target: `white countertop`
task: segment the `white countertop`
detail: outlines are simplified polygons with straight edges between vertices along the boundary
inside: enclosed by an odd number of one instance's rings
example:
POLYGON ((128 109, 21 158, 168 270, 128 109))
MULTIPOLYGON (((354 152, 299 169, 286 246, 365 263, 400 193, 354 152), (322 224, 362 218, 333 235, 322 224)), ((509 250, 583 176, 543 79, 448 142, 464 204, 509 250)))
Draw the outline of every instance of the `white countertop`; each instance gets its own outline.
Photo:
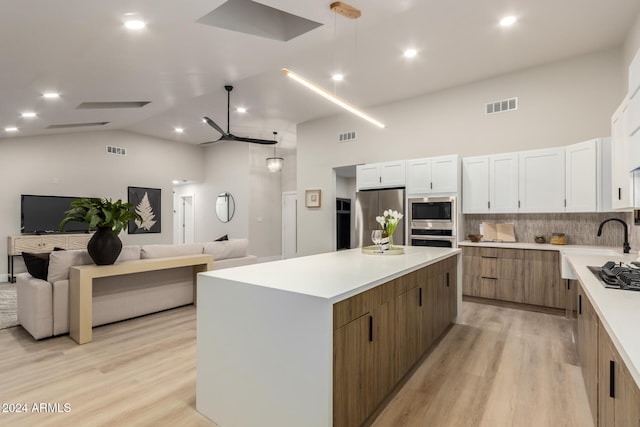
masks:
POLYGON ((568 259, 587 296, 598 314, 602 325, 610 336, 615 346, 639 388, 640 386, 640 339, 637 325, 640 325, 640 292, 629 291, 605 288, 597 278, 588 270, 587 266, 601 266, 608 261, 621 261, 628 263, 637 259, 639 254, 630 254, 614 256, 590 255, 574 255, 568 254, 568 259))
POLYGON ((513 243, 499 242, 479 242, 475 243, 467 240, 458 243, 459 246, 478 247, 485 247, 508 248, 517 249, 540 250, 548 250, 561 251, 567 249, 592 249, 596 248, 601 249, 611 249, 622 254, 622 244, 618 247, 593 246, 585 245, 554 245, 547 243, 540 244, 533 242, 517 242, 513 243))
POLYGON ((296 293, 327 299, 334 303, 403 275, 461 252, 460 249, 403 246, 405 253, 401 255, 371 255, 362 253, 360 248, 257 264, 202 273, 208 276, 296 293))

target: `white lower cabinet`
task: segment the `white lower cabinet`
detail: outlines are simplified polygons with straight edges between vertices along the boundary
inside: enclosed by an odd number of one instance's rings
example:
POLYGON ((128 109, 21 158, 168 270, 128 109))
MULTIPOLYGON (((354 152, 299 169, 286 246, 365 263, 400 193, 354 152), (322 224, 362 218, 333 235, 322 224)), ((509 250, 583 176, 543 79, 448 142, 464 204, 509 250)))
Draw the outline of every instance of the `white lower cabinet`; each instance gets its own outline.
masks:
POLYGON ((519 212, 543 212, 547 213, 556 212, 564 212, 565 208, 565 147, 554 148, 519 152, 519 192, 519 212))

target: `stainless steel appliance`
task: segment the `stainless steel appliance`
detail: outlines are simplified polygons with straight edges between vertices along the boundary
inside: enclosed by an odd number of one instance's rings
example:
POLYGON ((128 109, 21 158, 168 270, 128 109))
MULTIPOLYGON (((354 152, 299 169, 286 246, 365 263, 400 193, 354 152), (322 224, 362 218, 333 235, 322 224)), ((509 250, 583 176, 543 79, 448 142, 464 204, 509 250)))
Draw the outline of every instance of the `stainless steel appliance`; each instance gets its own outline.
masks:
POLYGON ((455 196, 442 196, 439 197, 410 198, 408 214, 410 243, 413 246, 450 247, 457 247, 457 209, 455 196))
MULTIPOLYGON (((356 246, 359 247, 371 245, 371 230, 380 229, 380 225, 376 221, 376 216, 381 216, 385 210, 389 209, 398 211, 406 216, 405 209, 405 189, 384 189, 382 190, 375 190, 361 191, 356 193, 355 221, 356 239, 356 246)), ((404 228, 405 221, 403 217, 399 222, 396 230, 393 235, 393 241, 394 245, 405 245, 404 228)))
POLYGON ((619 289, 636 291, 640 291, 640 263, 633 261, 631 265, 609 261, 601 267, 596 267, 588 266, 589 270, 598 278, 605 288, 619 289))

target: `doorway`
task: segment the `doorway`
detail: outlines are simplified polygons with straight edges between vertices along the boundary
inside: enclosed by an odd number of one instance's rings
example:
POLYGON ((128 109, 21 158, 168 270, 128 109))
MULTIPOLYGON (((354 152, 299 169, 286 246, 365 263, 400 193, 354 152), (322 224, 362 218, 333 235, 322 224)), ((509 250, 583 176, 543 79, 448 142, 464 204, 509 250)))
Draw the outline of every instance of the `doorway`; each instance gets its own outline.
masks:
POLYGON ((180 195, 178 202, 178 243, 181 244, 193 243, 195 238, 194 234, 195 234, 194 226, 195 220, 194 199, 194 195, 180 195))
POLYGON ((292 258, 296 256, 297 252, 297 192, 282 192, 282 255, 283 259, 292 258))

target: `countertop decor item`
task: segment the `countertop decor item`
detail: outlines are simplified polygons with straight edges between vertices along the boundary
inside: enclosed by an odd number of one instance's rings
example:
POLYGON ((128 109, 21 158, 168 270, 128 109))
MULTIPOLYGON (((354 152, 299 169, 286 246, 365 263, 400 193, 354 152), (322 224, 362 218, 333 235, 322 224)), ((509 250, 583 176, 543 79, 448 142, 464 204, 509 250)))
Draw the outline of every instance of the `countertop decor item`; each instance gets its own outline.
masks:
POLYGON ((392 237, 395 230, 397 226, 399 221, 403 218, 404 215, 395 210, 388 209, 384 211, 382 216, 377 216, 376 220, 380 225, 383 231, 383 239, 382 246, 383 250, 386 250, 385 244, 388 243, 388 247, 389 249, 393 247, 393 241, 392 237), (388 242, 383 241, 385 237, 388 237, 388 242))
POLYGON ((475 243, 480 242, 481 238, 482 240, 483 235, 479 234, 470 234, 467 236, 470 241, 475 243))
POLYGON ((537 235, 534 237, 534 241, 541 244, 546 243, 546 239, 544 235, 537 235))
POLYGON ((565 234, 563 233, 552 233, 552 235, 550 239, 550 244, 559 245, 566 245, 567 243, 567 238, 565 234))
POLYGON ((382 251, 375 245, 367 246, 361 248, 361 252, 364 254, 379 255, 400 255, 405 253, 403 248, 399 246, 394 246, 389 248, 388 250, 382 251))

